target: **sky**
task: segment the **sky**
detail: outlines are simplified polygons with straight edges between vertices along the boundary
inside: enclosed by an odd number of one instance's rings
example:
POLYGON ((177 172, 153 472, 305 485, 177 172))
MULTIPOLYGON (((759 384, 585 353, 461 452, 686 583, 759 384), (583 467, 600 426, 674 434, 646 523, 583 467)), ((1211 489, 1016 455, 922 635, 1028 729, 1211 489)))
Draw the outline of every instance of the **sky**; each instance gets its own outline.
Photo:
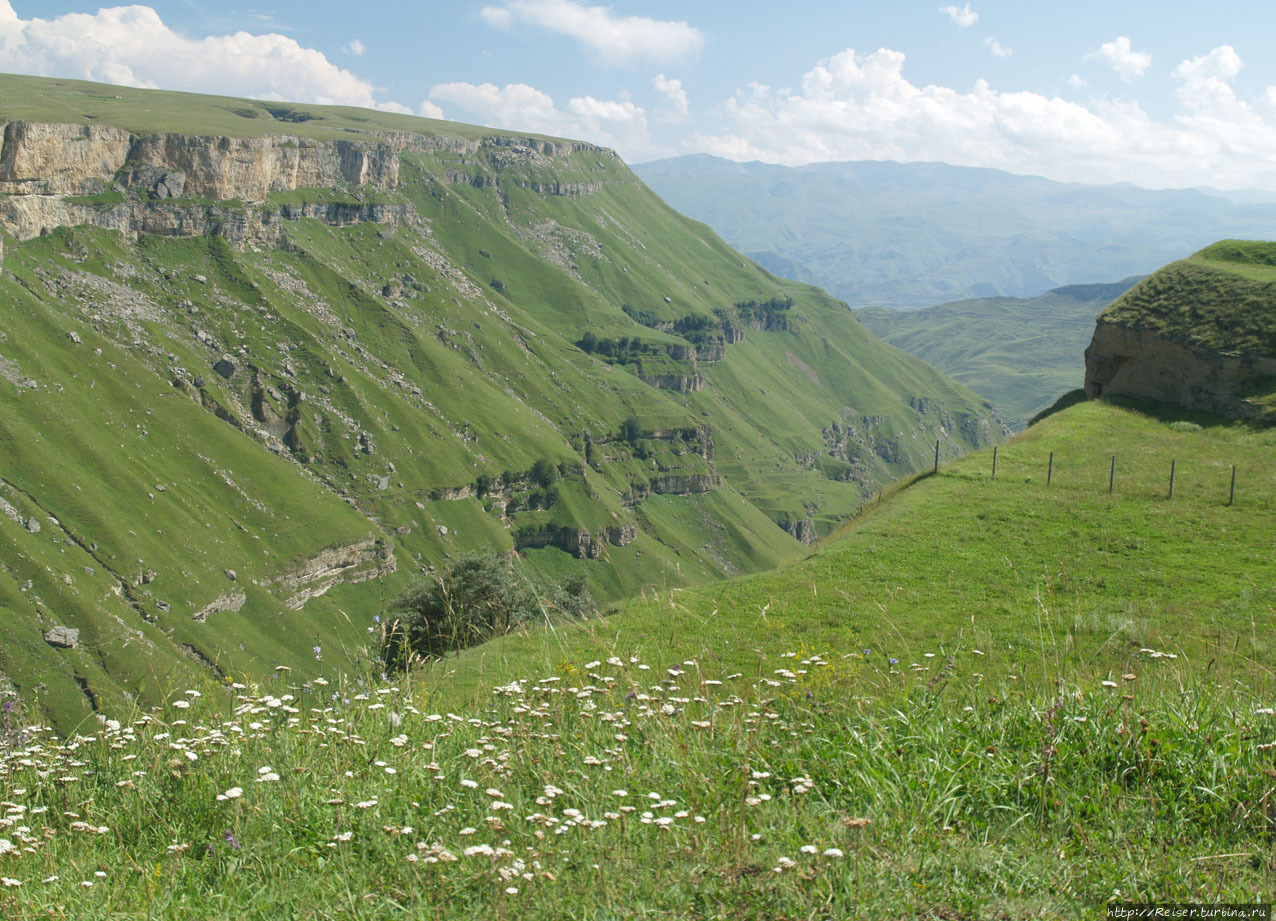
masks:
POLYGON ((85 79, 125 85, 305 102, 367 106, 496 127, 589 140, 615 149, 631 163, 693 153, 790 165, 843 160, 939 161, 1089 183, 1129 182, 1146 187, 1276 188, 1276 3, 1155 0, 961 0, 791 0, 786 4, 746 4, 730 0, 614 0, 479 0, 354 3, 344 0, 252 0, 262 6, 237 8, 205 0, 156 0, 148 5, 104 7, 81 3, 0 0, 0 71, 85 79))

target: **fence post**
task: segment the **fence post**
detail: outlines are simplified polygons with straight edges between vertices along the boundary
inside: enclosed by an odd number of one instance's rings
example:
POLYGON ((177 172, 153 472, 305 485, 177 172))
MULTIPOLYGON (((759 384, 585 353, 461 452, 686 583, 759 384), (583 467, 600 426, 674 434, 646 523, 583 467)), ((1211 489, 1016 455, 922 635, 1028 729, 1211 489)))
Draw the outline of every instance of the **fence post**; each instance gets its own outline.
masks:
POLYGON ((939 456, 940 442, 937 438, 935 449, 934 468, 934 473, 937 474, 939 465, 939 456))
POLYGON ((1111 456, 1110 476, 1109 483, 1109 493, 1113 493, 1114 486, 1115 466, 1116 456, 1115 454, 1111 456))
POLYGON ((1176 460, 1172 459, 1169 484, 1168 498, 1173 499, 1174 489, 1175 474, 1176 464, 1176 460))
POLYGON ((1052 480, 1053 462, 1054 453, 1052 450, 1050 453, 1049 460, 1047 480, 1047 485, 1050 485, 1052 480))
POLYGON ((1234 496, 1236 479, 1236 465, 1232 465, 1231 485, 1229 495, 1228 507, 1232 505, 1234 500, 1234 496))
POLYGON ((995 480, 997 467, 997 454, 998 450, 997 446, 994 446, 994 449, 992 461, 992 479, 995 480))

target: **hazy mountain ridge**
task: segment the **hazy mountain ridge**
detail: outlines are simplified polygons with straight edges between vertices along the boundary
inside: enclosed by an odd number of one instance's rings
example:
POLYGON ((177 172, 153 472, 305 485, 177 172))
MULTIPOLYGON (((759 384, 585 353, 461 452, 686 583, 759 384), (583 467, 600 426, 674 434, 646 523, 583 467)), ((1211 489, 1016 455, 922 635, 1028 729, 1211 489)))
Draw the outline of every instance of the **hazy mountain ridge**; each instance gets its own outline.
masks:
POLYGON ((771 270, 820 286, 855 306, 884 306, 911 309, 964 298, 998 296, 1031 297, 1062 286, 1144 274, 1223 237, 1262 238, 1276 235, 1276 206, 1255 194, 1141 189, 1127 183, 1094 186, 937 163, 854 162, 818 164, 794 168, 758 163, 737 163, 705 155, 693 155, 637 165, 635 172, 674 207, 713 226, 727 240, 771 270))

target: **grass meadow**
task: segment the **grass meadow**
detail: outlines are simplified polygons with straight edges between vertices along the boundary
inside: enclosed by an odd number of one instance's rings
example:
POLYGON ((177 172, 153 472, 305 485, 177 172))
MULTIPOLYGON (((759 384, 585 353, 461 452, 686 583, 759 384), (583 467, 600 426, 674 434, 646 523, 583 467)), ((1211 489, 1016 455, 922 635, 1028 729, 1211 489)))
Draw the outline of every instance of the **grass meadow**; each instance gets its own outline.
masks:
POLYGON ((940 473, 900 485, 802 562, 774 573, 689 591, 655 590, 607 617, 513 634, 406 675, 293 679, 287 668, 258 683, 176 688, 165 706, 57 738, 13 709, 4 715, 0 786, 0 912, 12 918, 895 918, 1101 917, 1107 901, 1267 902, 1273 884, 1276 692, 1271 679, 1273 475, 1262 471, 1272 434, 1093 402, 1051 417, 999 451, 995 481, 989 452, 942 464, 940 473), (1232 463, 1239 467, 1235 504, 1226 505, 1232 463), (1176 460, 1176 496, 1167 499, 1169 459, 1176 460), (1113 452, 1119 476, 1107 492, 1113 452))

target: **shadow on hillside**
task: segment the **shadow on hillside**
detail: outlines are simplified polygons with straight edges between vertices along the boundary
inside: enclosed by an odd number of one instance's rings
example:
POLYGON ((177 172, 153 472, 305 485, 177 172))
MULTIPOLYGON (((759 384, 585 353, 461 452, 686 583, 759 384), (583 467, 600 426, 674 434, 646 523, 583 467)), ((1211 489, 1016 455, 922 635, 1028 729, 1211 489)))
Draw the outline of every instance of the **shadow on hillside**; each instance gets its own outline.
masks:
MULTIPOLYGON (((1187 422, 1196 424, 1203 428, 1243 426, 1259 432, 1270 428, 1256 421, 1229 418, 1221 415, 1187 408, 1180 405, 1118 395, 1106 395, 1098 398, 1103 403, 1132 411, 1164 423, 1187 422)), ((1029 428, 1059 412, 1086 401, 1085 390, 1077 389, 1061 396, 1053 405, 1034 416, 1029 423, 1029 428)))

